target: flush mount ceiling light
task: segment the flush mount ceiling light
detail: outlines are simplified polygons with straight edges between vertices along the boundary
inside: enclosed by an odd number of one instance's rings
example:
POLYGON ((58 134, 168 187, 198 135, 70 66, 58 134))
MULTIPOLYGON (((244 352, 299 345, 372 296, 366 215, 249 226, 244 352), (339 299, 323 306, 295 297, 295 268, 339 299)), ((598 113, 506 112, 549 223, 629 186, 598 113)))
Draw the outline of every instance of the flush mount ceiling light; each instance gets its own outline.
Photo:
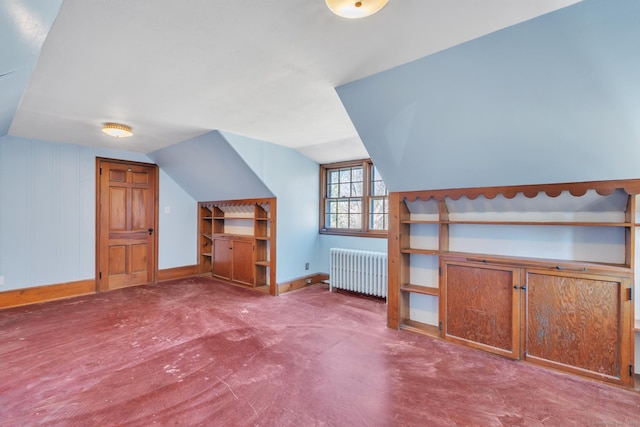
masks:
POLYGON ((363 18, 371 15, 379 11, 386 5, 388 0, 363 0, 359 1, 351 0, 326 0, 326 4, 331 11, 337 15, 345 18, 352 19, 363 18))
POLYGON ((129 137, 133 135, 131 127, 126 125, 115 123, 104 123, 102 130, 105 134, 118 138, 129 137))

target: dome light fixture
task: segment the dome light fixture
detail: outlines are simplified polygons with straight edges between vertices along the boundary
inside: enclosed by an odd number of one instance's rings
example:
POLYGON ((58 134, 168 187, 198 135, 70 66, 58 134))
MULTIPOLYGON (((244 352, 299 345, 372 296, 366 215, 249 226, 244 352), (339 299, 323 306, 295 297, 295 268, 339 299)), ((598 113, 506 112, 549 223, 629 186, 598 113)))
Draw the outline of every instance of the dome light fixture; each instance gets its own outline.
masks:
POLYGON ((129 126, 117 123, 113 123, 104 123, 102 130, 105 134, 118 138, 129 137, 133 135, 131 126, 129 126))
POLYGON ((351 0, 326 0, 326 3, 329 9, 334 13, 339 16, 350 19, 354 19, 363 18, 374 14, 382 9, 386 5, 388 0, 363 0, 359 1, 351 0))

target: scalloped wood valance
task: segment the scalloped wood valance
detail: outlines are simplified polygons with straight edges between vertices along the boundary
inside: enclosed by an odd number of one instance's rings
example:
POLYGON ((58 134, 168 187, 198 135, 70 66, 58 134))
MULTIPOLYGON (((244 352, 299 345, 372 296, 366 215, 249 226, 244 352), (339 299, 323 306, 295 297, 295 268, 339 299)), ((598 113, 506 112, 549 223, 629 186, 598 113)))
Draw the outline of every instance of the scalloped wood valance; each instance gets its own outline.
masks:
POLYGON ((254 199, 245 199, 229 200, 217 201, 205 202, 201 202, 201 205, 209 208, 213 207, 232 206, 253 206, 257 205, 261 206, 268 205, 275 199, 273 198, 258 198, 254 199))
POLYGON ((511 186, 479 187, 400 192, 405 199, 412 202, 418 199, 425 201, 432 199, 440 201, 446 198, 457 200, 463 197, 473 200, 480 196, 492 199, 500 194, 509 199, 514 198, 519 192, 528 198, 534 198, 540 193, 544 193, 550 197, 558 197, 564 190, 577 197, 583 196, 588 190, 595 190, 599 195, 606 196, 611 194, 617 190, 621 190, 630 195, 640 194, 640 179, 629 179, 627 180, 595 181, 585 182, 511 186))

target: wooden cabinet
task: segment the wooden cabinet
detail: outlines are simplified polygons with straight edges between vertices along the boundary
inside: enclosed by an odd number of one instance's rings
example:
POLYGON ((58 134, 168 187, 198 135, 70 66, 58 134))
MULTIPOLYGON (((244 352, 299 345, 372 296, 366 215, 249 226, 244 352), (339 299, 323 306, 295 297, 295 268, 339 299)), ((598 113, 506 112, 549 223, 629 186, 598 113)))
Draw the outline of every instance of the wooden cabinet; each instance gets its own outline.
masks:
POLYGON ((253 239, 239 236, 234 237, 217 238, 213 238, 213 259, 212 274, 217 277, 251 286, 254 286, 254 281, 253 254, 254 248, 253 239))
POLYGON ((636 228, 636 196, 640 191, 640 179, 560 184, 402 192, 390 194, 388 326, 438 337, 505 356, 628 386, 634 384, 634 312, 633 301, 636 228))
POLYGON ((225 201, 199 202, 199 224, 200 230, 199 257, 200 273, 209 273, 216 277, 236 283, 267 291, 274 295, 277 291, 275 276, 275 216, 276 202, 274 197, 266 199, 249 199, 225 201))
POLYGON ((526 262, 521 265, 501 265, 499 259, 471 262, 463 262, 458 258, 445 256, 442 262, 443 268, 442 296, 444 309, 442 319, 443 338, 512 358, 526 360, 546 366, 556 368, 615 383, 632 385, 634 374, 630 371, 631 331, 621 326, 631 322, 630 278, 576 271, 555 271, 557 267, 528 267, 526 262))
POLYGON ((477 265, 444 261, 443 273, 443 334, 447 339, 513 358, 518 358, 520 354, 519 334, 520 312, 520 294, 519 290, 520 274, 517 268, 495 265, 477 265))
POLYGON ((526 294, 525 333, 524 342, 526 359, 548 366, 572 371, 605 380, 629 385, 633 385, 632 359, 631 348, 628 344, 632 338, 630 329, 622 326, 631 324, 631 280, 627 277, 622 278, 573 272, 552 272, 526 269, 526 294))

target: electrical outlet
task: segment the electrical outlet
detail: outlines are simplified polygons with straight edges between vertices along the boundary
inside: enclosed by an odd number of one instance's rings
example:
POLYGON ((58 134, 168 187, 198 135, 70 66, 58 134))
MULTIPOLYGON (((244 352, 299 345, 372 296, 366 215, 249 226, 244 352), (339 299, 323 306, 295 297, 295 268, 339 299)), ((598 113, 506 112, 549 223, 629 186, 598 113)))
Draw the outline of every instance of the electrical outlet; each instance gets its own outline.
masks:
POLYGON ((165 206, 164 211, 165 214, 170 214, 171 212, 171 207, 169 206, 165 206))
POLYGON ((306 264, 305 262, 305 270, 309 270, 310 266, 311 265, 307 262, 306 264))

